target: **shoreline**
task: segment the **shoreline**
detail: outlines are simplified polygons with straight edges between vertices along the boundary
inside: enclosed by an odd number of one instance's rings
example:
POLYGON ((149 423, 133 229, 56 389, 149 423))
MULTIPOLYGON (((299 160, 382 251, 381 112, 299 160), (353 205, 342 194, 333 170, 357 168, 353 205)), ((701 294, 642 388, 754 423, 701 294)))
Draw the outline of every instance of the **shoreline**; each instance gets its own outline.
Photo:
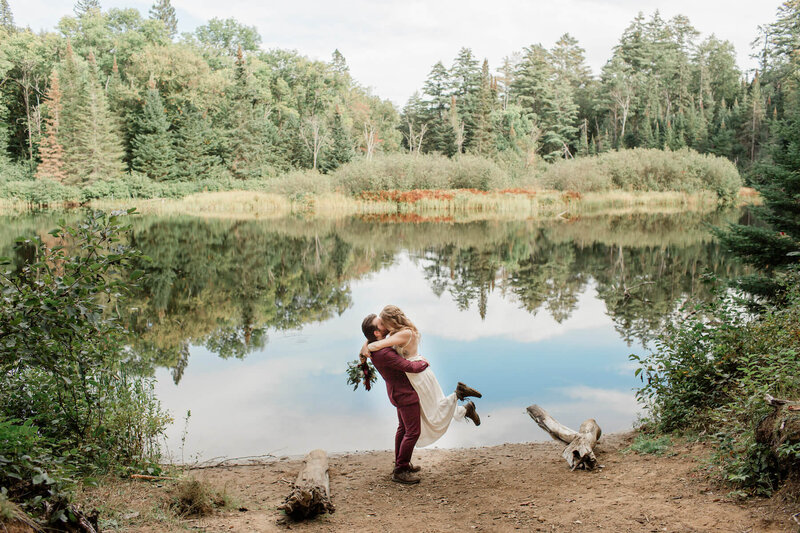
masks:
POLYGON ((775 499, 753 498, 742 502, 727 494, 728 488, 714 484, 704 470, 704 461, 711 449, 707 443, 677 440, 661 455, 645 455, 628 451, 636 432, 603 435, 596 448, 600 467, 592 471, 570 471, 560 454, 563 447, 554 442, 530 442, 470 448, 415 450, 414 462, 422 467, 422 483, 411 487, 390 482, 392 451, 355 452, 330 455, 330 486, 336 512, 303 522, 288 522, 278 509, 301 466, 301 459, 280 459, 263 464, 223 466, 185 471, 183 475, 223 494, 227 504, 204 516, 179 518, 168 510, 180 483, 174 480, 151 482, 113 479, 96 487, 86 487, 78 497, 86 509, 99 505, 120 530, 143 533, 197 529, 210 532, 349 531, 564 531, 757 531, 772 533, 793 531, 790 508, 775 499))
MULTIPOLYGON (((157 198, 153 199, 95 200, 82 205, 73 203, 54 205, 38 210, 25 204, 0 200, 0 215, 66 210, 83 207, 106 210, 135 208, 142 214, 198 216, 208 218, 271 219, 292 216, 327 219, 337 219, 355 216, 374 218, 378 221, 419 222, 460 222, 491 219, 569 219, 576 216, 594 216, 645 213, 667 213, 691 211, 709 212, 720 208, 716 195, 709 191, 686 193, 674 191, 652 192, 613 191, 581 193, 572 191, 514 189, 490 191, 457 189, 447 190, 380 191, 355 197, 338 193, 310 194, 291 196, 254 191, 236 190, 217 192, 202 192, 175 199, 157 198)), ((742 188, 733 206, 758 205, 761 199, 753 189, 742 188)))

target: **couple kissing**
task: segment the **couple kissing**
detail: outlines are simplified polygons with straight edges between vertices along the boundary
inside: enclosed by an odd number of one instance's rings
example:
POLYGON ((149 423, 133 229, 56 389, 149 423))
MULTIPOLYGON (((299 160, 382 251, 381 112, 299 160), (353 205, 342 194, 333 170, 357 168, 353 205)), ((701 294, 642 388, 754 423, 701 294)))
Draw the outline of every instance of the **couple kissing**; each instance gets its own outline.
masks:
POLYGON ((391 481, 407 484, 419 483, 421 467, 412 465, 411 460, 414 447, 424 447, 437 441, 447 430, 451 421, 469 419, 477 426, 481 424, 474 403, 469 400, 464 406, 457 403, 469 397, 481 398, 481 393, 459 382, 453 394, 445 396, 439 383, 428 362, 418 352, 421 336, 416 327, 397 306, 387 305, 379 315, 371 314, 362 321, 362 331, 367 339, 360 352, 362 362, 369 358, 385 381, 390 402, 396 407, 398 415, 398 427, 395 437, 395 463, 391 481))

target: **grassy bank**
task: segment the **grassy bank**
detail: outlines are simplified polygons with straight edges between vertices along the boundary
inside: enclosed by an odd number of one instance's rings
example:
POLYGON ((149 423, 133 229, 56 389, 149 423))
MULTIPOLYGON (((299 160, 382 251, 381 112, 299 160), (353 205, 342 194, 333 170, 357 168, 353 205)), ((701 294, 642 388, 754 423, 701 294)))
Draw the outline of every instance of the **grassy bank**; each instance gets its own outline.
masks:
MULTIPOLYGON (((565 218, 588 215, 614 215, 645 212, 664 213, 683 211, 711 211, 718 207, 716 196, 708 192, 691 194, 676 192, 634 192, 616 191, 580 194, 555 191, 526 191, 424 190, 405 193, 391 191, 356 197, 335 193, 294 196, 248 191, 209 192, 190 195, 179 199, 156 199, 135 201, 138 211, 147 214, 187 214, 206 217, 255 218, 278 218, 295 214, 325 218, 337 218, 361 215, 374 215, 385 221, 411 222, 418 221, 462 221, 486 219, 565 218)), ((132 204, 131 200, 99 200, 89 203, 93 207, 108 209, 126 208, 132 204)), ((737 201, 743 205, 757 202, 758 198, 744 193, 737 201)))
POLYGON ((547 165, 543 163, 524 168, 512 168, 502 162, 471 155, 449 158, 439 155, 383 154, 370 160, 358 159, 328 174, 299 169, 272 179, 237 180, 230 177, 202 177, 188 182, 154 181, 141 174, 132 173, 115 180, 101 180, 81 185, 67 185, 47 180, 21 180, 15 175, 0 176, 0 209, 7 211, 89 204, 112 205, 119 201, 150 207, 144 200, 186 200, 171 205, 188 205, 197 201, 213 211, 219 209, 210 199, 223 199, 227 202, 226 211, 291 213, 311 210, 320 214, 346 213, 428 212, 455 213, 468 212, 518 213, 524 216, 546 216, 553 210, 574 209, 579 202, 582 210, 603 207, 629 208, 639 206, 683 206, 696 203, 733 203, 742 182, 734 166, 727 160, 686 150, 678 152, 638 149, 619 151, 547 165), (201 193, 220 193, 229 191, 247 191, 258 194, 195 196, 201 193), (397 192, 424 191, 420 194, 402 195, 397 192), (241 207, 230 202, 244 202, 241 207))

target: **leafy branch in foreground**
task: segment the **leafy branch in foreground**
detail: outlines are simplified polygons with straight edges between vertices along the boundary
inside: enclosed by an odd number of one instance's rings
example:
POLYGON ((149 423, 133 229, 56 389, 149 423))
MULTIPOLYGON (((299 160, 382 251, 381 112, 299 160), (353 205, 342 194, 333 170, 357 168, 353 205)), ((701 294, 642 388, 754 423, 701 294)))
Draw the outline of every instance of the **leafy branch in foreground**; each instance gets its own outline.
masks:
POLYGON ((110 213, 95 212, 73 227, 63 225, 42 238, 18 240, 15 259, 3 258, 0 273, 0 397, 0 492, 29 512, 45 517, 50 522, 77 520, 68 505, 71 486, 82 477, 109 472, 122 472, 152 467, 158 459, 157 440, 169 420, 152 394, 152 382, 131 374, 125 366, 129 358, 128 333, 120 321, 119 311, 131 286, 142 274, 131 270, 132 261, 143 256, 122 241, 128 228, 121 220, 134 211, 110 213))

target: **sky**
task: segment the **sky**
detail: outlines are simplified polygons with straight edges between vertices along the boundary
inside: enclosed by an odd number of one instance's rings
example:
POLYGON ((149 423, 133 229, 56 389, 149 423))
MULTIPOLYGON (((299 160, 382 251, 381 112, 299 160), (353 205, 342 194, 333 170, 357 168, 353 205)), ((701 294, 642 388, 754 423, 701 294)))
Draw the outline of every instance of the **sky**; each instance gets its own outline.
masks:
MULTIPOLYGON (((493 70, 500 66, 502 58, 537 42, 549 49, 562 34, 570 33, 586 51, 587 63, 597 75, 624 30, 640 10, 647 15, 658 9, 666 20, 678 14, 686 15, 703 36, 713 34, 734 44, 740 68, 751 69, 757 64, 750 56, 750 44, 756 36, 758 26, 774 20, 779 0, 560 0, 291 0, 226 0, 171 0, 178 16, 180 33, 190 31, 212 18, 233 18, 257 28, 262 37, 264 48, 294 49, 314 59, 328 60, 336 48, 346 57, 353 78, 401 107, 422 85, 433 64, 440 60, 448 67, 461 47, 469 47, 479 59, 487 58, 493 70)), ((9 0, 17 25, 30 27, 35 31, 54 28, 60 17, 72 13, 73 0, 9 0)), ((152 4, 151 0, 101 0, 102 8, 133 7, 146 14, 152 4)))

